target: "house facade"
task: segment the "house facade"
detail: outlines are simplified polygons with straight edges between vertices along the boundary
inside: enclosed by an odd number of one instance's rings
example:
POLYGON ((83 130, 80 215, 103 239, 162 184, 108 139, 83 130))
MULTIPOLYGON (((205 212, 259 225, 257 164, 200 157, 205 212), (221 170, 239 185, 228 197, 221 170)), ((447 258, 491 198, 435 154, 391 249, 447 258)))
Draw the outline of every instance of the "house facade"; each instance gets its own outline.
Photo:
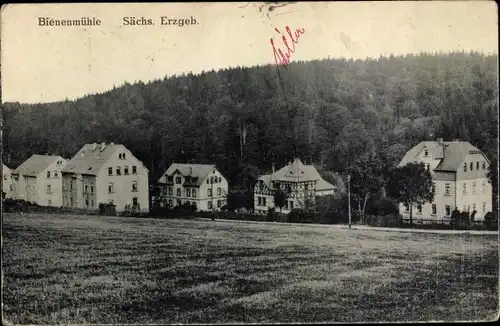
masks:
POLYGON ((11 173, 12 175, 12 170, 4 164, 2 162, 2 192, 5 193, 5 198, 12 198, 13 188, 12 178, 11 173))
POLYGON ((171 208, 186 204, 195 206, 198 211, 219 211, 225 205, 228 192, 228 181, 216 167, 215 165, 199 164, 187 164, 173 163, 162 176, 158 181, 158 185, 160 188, 159 200, 161 206, 171 208))
POLYGON ((60 156, 46 155, 40 155, 34 154, 11 173, 12 181, 12 190, 10 194, 11 198, 23 200, 43 206, 62 207, 62 181, 61 172, 67 162, 68 161, 60 156))
MULTIPOLYGON (((399 164, 399 167, 411 162, 424 163, 431 173, 435 186, 435 196, 433 201, 420 206, 412 207, 413 218, 432 219, 440 220, 450 218, 452 210, 466 211, 471 212, 476 211, 474 220, 483 220, 486 213, 492 211, 492 187, 488 180, 487 174, 490 162, 483 152, 468 142, 462 141, 443 141, 442 138, 435 141, 423 141, 408 151, 399 164)), ((399 210, 403 218, 409 218, 409 207, 400 203, 399 210)))
POLYGON ((62 171, 63 181, 62 195, 63 199, 63 206, 93 210, 97 210, 100 203, 114 204, 117 212, 121 212, 129 208, 143 212, 149 211, 149 171, 125 146, 118 144, 93 143, 84 145, 67 164, 62 171))
POLYGON ((307 201, 313 201, 318 196, 333 195, 336 191, 336 187, 323 179, 313 165, 304 165, 300 159, 297 158, 276 172, 273 167, 273 173, 259 177, 254 187, 254 211, 258 214, 266 214, 269 208, 276 208, 276 212, 281 210, 275 206, 274 199, 274 193, 279 189, 286 193, 288 197, 285 206, 281 208, 282 213, 287 214, 295 208, 302 208, 306 205, 307 201))

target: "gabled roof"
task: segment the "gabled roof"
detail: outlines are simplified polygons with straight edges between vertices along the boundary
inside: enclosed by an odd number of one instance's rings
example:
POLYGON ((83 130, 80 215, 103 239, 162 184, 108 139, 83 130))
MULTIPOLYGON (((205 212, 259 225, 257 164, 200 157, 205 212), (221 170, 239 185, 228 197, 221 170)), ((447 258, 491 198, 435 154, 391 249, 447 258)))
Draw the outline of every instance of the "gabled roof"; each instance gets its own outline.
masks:
POLYGON ((20 166, 11 172, 14 174, 18 174, 26 176, 31 176, 35 177, 47 168, 52 163, 59 159, 64 159, 60 156, 46 155, 42 155, 34 154, 20 165, 20 166))
MULTIPOLYGON (((442 160, 433 171, 457 171, 468 154, 480 153, 484 155, 484 153, 468 142, 464 141, 444 141, 440 142, 436 141, 422 141, 407 152, 399 164, 399 167, 415 161, 417 157, 426 146, 430 157, 442 160)), ((485 157, 487 161, 486 155, 485 157)))
POLYGON ((175 173, 178 172, 186 178, 184 185, 190 185, 197 186, 201 185, 208 175, 215 170, 216 170, 216 166, 212 164, 192 164, 172 163, 167 170, 158 181, 158 183, 163 184, 168 184, 173 182, 169 182, 167 177, 171 176, 175 173))
POLYGON ((3 173, 9 173, 13 170, 11 169, 3 163, 2 164, 3 173))
POLYGON ((296 158, 295 160, 279 170, 274 173, 262 176, 257 179, 263 181, 267 187, 271 188, 271 181, 284 182, 293 182, 316 181, 316 190, 329 190, 337 188, 323 179, 313 165, 304 165, 300 159, 296 158))
POLYGON ((104 144, 104 149, 102 144, 85 144, 66 165, 62 170, 62 172, 69 173, 76 173, 90 175, 97 175, 112 156, 122 145, 112 144, 104 144))

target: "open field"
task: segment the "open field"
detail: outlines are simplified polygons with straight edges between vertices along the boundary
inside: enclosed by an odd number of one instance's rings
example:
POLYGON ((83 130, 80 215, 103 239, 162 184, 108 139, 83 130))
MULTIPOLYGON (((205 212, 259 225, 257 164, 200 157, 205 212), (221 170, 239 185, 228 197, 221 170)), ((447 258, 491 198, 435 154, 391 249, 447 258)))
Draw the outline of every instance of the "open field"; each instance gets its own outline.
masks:
POLYGON ((71 216, 27 214, 23 215, 5 214, 3 225, 3 290, 4 318, 11 323, 127 323, 326 322, 449 320, 476 320, 493 319, 498 310, 498 235, 441 234, 338 229, 317 225, 299 225, 259 224, 222 221, 174 220, 88 216, 71 216))

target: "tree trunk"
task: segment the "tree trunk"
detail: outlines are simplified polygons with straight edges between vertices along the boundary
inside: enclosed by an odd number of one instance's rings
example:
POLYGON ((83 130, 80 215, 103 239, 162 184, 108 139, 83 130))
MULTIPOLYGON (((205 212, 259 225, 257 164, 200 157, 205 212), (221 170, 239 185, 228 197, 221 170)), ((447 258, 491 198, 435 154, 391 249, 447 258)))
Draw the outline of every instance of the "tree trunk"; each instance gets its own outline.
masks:
POLYGON ((413 225, 412 216, 412 209, 413 203, 410 203, 410 223, 411 227, 413 225))
POLYGON ((361 214, 363 221, 364 223, 365 221, 365 211, 367 203, 367 202, 369 195, 370 194, 366 193, 364 199, 363 206, 361 214))

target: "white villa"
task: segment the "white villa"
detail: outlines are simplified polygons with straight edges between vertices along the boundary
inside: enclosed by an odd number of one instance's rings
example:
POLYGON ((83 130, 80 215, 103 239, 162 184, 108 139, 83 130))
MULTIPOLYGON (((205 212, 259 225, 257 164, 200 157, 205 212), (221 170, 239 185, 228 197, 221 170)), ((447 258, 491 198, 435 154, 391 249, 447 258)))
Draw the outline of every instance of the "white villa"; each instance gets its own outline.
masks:
MULTIPOLYGON (((435 141, 423 141, 408 151, 399 164, 399 167, 411 162, 423 162, 431 172, 435 185, 436 190, 434 200, 421 206, 415 206, 412 210, 414 219, 445 219, 451 217, 451 213, 455 208, 461 211, 476 212, 474 220, 483 220, 486 213, 492 211, 492 187, 487 178, 488 168, 490 162, 483 152, 468 142, 462 141, 444 141, 440 138, 435 141)), ((400 214, 405 218, 409 218, 409 207, 400 203, 400 214)))
POLYGON ((189 164, 173 163, 162 176, 158 182, 160 189, 160 202, 162 207, 171 207, 180 206, 185 204, 194 205, 198 211, 208 211, 219 210, 225 205, 228 192, 228 181, 216 167, 215 165, 203 164, 189 164))

